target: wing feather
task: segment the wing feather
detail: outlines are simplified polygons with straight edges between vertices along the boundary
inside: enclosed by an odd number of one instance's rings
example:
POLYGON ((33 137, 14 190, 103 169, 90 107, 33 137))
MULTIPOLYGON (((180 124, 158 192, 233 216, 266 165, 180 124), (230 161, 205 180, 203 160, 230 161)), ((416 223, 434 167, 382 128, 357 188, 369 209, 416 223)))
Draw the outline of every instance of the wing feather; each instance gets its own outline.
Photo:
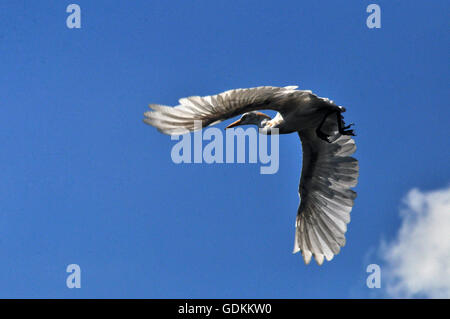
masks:
POLYGON ((154 104, 149 106, 152 110, 144 113, 144 122, 157 128, 160 132, 171 135, 183 134, 189 131, 193 131, 211 125, 216 124, 222 121, 247 112, 264 109, 270 109, 280 111, 286 99, 292 98, 291 93, 295 93, 299 96, 307 95, 317 97, 308 91, 304 91, 296 90, 297 86, 279 87, 264 86, 254 88, 230 90, 216 95, 203 97, 197 96, 193 96, 179 99, 179 106, 171 107, 154 104), (194 121, 201 121, 201 127, 194 127, 194 121))
MULTIPOLYGON (((299 192, 301 200, 297 216, 294 252, 302 251, 302 256, 313 256, 320 266, 325 259, 329 261, 336 255, 345 244, 345 234, 347 230, 347 225, 350 221, 350 213, 357 194, 349 188, 356 186, 359 172, 358 161, 350 156, 355 152, 356 148, 354 140, 348 136, 341 135, 334 143, 328 143, 317 137, 315 130, 309 129, 299 131, 303 152, 303 165, 299 188, 299 192)), ((337 132, 337 122, 326 120, 324 130, 337 132)))

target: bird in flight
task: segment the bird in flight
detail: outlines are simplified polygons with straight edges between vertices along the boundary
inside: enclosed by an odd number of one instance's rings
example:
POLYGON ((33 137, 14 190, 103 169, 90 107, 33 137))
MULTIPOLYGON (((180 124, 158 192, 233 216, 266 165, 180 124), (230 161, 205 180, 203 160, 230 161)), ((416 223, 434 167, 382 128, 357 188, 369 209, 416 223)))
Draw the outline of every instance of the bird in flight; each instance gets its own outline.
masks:
POLYGON ((195 96, 179 99, 179 105, 174 107, 152 104, 148 106, 153 110, 144 113, 144 122, 157 128, 160 132, 170 135, 179 135, 218 123, 224 120, 240 115, 240 119, 227 126, 228 128, 251 124, 258 126, 260 134, 270 134, 278 129, 278 134, 298 133, 301 141, 303 154, 302 169, 299 187, 300 204, 298 208, 295 226, 295 239, 293 253, 301 252, 306 265, 314 257, 317 263, 321 266, 325 258, 329 262, 345 244, 345 236, 356 194, 351 188, 356 186, 359 170, 358 160, 350 156, 356 151, 355 141, 351 138, 355 133, 344 123, 342 114, 346 109, 325 98, 318 97, 310 91, 298 90, 296 86, 279 87, 265 86, 253 88, 231 90, 212 96, 195 96), (274 110, 278 113, 273 119, 258 110, 274 110), (201 127, 194 125, 194 121, 201 121, 201 127))

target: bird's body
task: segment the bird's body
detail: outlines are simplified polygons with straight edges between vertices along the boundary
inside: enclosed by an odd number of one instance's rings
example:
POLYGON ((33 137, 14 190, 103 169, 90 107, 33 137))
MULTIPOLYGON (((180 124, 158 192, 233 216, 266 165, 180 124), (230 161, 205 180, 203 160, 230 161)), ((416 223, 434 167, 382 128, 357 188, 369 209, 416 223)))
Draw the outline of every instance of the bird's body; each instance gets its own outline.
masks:
POLYGON ((144 121, 166 134, 177 135, 200 129, 193 122, 201 121, 201 127, 213 125, 232 117, 243 114, 241 118, 226 128, 248 124, 258 125, 261 134, 272 134, 276 128, 278 134, 298 133, 302 143, 303 157, 303 165, 299 188, 301 202, 297 213, 294 252, 301 251, 306 264, 314 256, 318 264, 322 264, 324 259, 331 260, 345 244, 346 225, 350 220, 350 212, 357 194, 349 188, 356 186, 359 168, 357 160, 350 156, 356 149, 354 141, 350 136, 355 134, 344 125, 342 114, 346 109, 335 104, 331 100, 314 95, 311 91, 297 90, 295 86, 287 87, 262 87, 232 90, 213 96, 184 98, 179 100, 180 105, 173 107, 150 105, 153 111, 146 112, 144 121), (273 119, 257 110, 274 110, 278 112, 273 119))

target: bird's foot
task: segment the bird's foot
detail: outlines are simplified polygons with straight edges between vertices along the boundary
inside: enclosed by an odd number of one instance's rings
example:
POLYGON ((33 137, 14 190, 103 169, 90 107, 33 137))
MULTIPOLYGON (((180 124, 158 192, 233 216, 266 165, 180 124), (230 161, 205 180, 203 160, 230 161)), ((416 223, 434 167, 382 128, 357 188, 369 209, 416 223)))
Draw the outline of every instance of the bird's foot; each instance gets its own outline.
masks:
POLYGON ((343 135, 356 136, 354 132, 354 130, 350 129, 349 128, 353 125, 354 125, 353 123, 349 125, 342 128, 339 132, 342 136, 343 135))
POLYGON ((348 125, 343 127, 343 129, 347 129, 350 128, 350 127, 355 125, 356 124, 352 123, 348 125))
POLYGON ((350 129, 348 129, 354 125, 354 123, 352 123, 346 126, 344 120, 343 120, 344 118, 341 113, 340 111, 338 114, 338 130, 341 135, 344 135, 355 136, 354 130, 350 129))

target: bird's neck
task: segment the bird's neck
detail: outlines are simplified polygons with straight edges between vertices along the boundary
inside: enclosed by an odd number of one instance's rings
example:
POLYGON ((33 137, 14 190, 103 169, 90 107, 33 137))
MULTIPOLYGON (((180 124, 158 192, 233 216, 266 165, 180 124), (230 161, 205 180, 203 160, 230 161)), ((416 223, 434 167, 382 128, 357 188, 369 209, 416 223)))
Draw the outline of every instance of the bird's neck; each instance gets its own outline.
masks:
POLYGON ((270 123, 268 123, 272 120, 265 118, 261 119, 256 125, 259 127, 257 128, 265 128, 265 127, 270 125, 270 123))
POLYGON ((273 133, 282 134, 283 134, 287 133, 285 129, 285 122, 283 118, 280 113, 276 113, 278 114, 272 119, 263 118, 259 123, 259 133, 269 135, 273 133), (279 130, 277 132, 273 132, 272 129, 276 129, 275 128, 279 130))
POLYGON ((259 132, 260 134, 271 135, 273 131, 272 130, 273 126, 274 127, 273 119, 269 119, 265 118, 258 123, 259 132))

